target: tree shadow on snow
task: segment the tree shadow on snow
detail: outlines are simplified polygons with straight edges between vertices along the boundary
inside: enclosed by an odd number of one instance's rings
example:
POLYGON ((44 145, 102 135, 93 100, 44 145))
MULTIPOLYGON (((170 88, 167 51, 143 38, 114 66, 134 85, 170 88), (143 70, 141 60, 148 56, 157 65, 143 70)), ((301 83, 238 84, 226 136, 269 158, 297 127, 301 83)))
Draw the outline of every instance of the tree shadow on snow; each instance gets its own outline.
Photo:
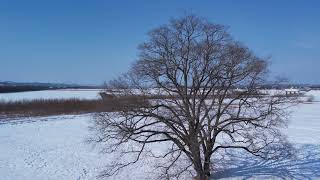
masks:
POLYGON ((295 157, 288 158, 286 157, 275 160, 264 160, 242 152, 233 152, 228 154, 228 160, 219 163, 218 165, 224 168, 214 173, 213 174, 214 179, 230 178, 241 179, 280 179, 295 179, 299 180, 312 179, 316 179, 320 178, 320 145, 311 145, 300 145, 296 147, 296 153, 295 157))

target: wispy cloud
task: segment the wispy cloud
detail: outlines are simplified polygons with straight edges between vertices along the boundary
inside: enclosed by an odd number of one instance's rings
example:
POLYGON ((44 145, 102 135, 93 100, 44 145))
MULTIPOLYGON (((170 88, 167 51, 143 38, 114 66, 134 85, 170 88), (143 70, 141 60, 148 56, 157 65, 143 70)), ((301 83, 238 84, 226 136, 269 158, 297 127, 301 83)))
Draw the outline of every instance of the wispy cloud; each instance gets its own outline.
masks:
POLYGON ((317 47, 317 43, 313 42, 314 41, 304 40, 296 40, 298 41, 294 41, 293 46, 296 48, 311 49, 315 49, 317 47))

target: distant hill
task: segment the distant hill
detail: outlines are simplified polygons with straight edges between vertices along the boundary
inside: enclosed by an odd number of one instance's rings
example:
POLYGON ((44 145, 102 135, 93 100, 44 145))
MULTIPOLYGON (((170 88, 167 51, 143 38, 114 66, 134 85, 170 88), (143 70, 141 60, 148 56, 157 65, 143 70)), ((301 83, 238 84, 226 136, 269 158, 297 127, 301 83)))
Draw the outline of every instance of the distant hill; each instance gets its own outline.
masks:
POLYGON ((19 82, 5 81, 1 82, 0 80, 0 93, 18 92, 31 91, 49 90, 52 89, 71 89, 69 88, 78 89, 91 89, 102 88, 102 86, 98 86, 82 85, 75 84, 55 83, 49 83, 29 82, 19 82))

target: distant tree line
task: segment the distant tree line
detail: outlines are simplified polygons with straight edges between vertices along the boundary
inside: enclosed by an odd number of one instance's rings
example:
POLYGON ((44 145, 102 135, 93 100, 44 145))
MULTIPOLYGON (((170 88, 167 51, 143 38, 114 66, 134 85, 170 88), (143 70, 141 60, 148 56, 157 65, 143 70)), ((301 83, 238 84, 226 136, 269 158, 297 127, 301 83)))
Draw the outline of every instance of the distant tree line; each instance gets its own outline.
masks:
POLYGON ((24 85, 26 86, 0 86, 0 93, 4 93, 17 92, 32 91, 36 91, 45 90, 51 89, 50 87, 40 86, 24 85))
POLYGON ((99 86, 87 86, 73 85, 75 86, 67 85, 63 86, 51 85, 31 85, 33 84, 27 85, 1 85, 0 83, 0 93, 9 93, 18 92, 35 91, 47 90, 62 89, 87 89, 102 88, 99 86))

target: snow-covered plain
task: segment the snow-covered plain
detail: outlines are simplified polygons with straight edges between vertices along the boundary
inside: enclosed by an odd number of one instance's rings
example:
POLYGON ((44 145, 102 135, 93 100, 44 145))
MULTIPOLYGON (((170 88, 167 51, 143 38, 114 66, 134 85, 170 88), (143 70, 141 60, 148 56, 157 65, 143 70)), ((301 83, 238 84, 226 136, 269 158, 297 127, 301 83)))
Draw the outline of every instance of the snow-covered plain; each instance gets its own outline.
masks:
POLYGON ((60 89, 58 90, 53 90, 33 91, 26 92, 8 93, 0 93, 0 100, 9 101, 23 100, 42 99, 68 99, 72 98, 87 99, 95 99, 100 98, 99 94, 97 94, 103 90, 99 89, 60 89))
MULTIPOLYGON (((110 155, 100 153, 100 147, 95 147, 87 141, 91 133, 88 129, 92 122, 92 116, 89 114, 85 115, 73 116, 58 116, 15 120, 7 122, 0 123, 0 180, 27 180, 31 179, 38 180, 56 180, 67 179, 69 180, 96 179, 98 174, 111 159, 110 155)), ((315 102, 311 103, 302 104, 292 109, 293 111, 291 122, 288 128, 285 132, 288 136, 289 140, 293 143, 297 150, 296 157, 291 159, 286 158, 273 161, 265 161, 248 155, 244 153, 231 153, 227 161, 224 162, 225 169, 213 175, 217 179, 320 179, 320 91, 312 91, 307 94, 312 94, 315 98, 315 102)), ((98 91, 90 91, 81 92, 79 91, 47 91, 23 93, 0 94, 0 99, 10 100, 40 98, 68 98, 72 97, 85 98, 98 98, 98 91)), ((126 170, 113 179, 150 179, 153 173, 148 167, 153 163, 146 160, 126 170)))
POLYGON ((228 160, 222 165, 227 168, 222 171, 215 173, 214 175, 216 179, 291 179, 297 179, 301 180, 310 179, 320 179, 320 91, 311 91, 306 94, 314 96, 314 102, 301 104, 293 108, 288 128, 283 131, 288 137, 289 141, 293 144, 296 150, 296 156, 290 159, 286 158, 280 159, 273 161, 265 161, 247 154, 235 152, 229 154, 228 160))

